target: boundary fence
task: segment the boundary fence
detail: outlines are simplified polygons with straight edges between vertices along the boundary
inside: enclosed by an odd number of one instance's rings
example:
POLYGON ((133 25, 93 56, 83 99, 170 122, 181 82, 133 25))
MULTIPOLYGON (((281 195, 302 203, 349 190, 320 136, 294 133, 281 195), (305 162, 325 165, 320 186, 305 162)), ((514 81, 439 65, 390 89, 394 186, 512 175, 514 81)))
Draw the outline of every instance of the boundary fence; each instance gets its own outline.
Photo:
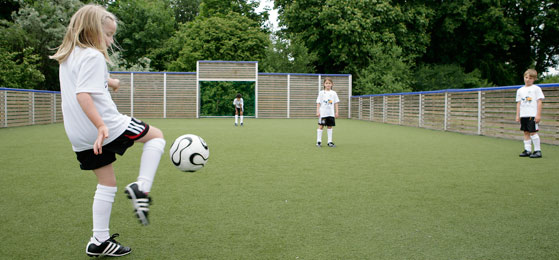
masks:
MULTIPOLYGON (((334 83, 334 89, 340 98, 339 113, 341 118, 350 118, 352 78, 351 74, 311 74, 289 73, 259 73, 257 61, 197 61, 197 72, 111 72, 111 77, 120 79, 120 87, 118 91, 110 93, 121 113, 140 118, 199 118, 200 96, 200 82, 207 81, 255 81, 255 118, 310 118, 315 117, 316 107, 316 98, 322 86, 323 77, 331 77, 334 83)), ((17 89, 0 88, 0 127, 8 127, 62 122, 62 118, 60 92, 17 89)))
MULTIPOLYGON (((436 91, 401 93, 355 96, 351 96, 351 118, 361 120, 447 131, 476 135, 480 135, 520 140, 523 136, 519 130, 519 123, 515 122, 516 110, 516 91, 520 86, 499 87, 468 89, 452 89, 436 91)), ((543 104, 541 123, 539 125, 543 143, 559 145, 559 84, 539 84, 545 96, 543 104)))

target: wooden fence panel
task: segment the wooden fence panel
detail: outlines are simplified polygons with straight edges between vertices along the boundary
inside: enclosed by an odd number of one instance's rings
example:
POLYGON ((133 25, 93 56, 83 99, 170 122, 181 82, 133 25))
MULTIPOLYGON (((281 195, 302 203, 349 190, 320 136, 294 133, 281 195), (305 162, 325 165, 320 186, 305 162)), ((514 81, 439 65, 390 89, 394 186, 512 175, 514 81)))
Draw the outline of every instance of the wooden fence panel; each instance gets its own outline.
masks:
POLYGON ((431 94, 423 95, 422 106, 422 126, 425 128, 437 130, 444 130, 444 124, 445 102, 445 94, 443 93, 441 94, 431 94))
POLYGON ((258 118, 288 118, 288 75, 260 75, 258 81, 258 118))
POLYGON ((448 94, 448 101, 447 130, 457 132, 471 134, 477 134, 478 130, 478 92, 454 92, 448 94))
POLYGON ((316 116, 316 99, 318 95, 318 77, 309 75, 291 75, 290 92, 290 118, 310 118, 316 116))
POLYGON ((163 98, 164 94, 164 86, 163 82, 164 75, 160 73, 154 74, 142 74, 134 74, 133 97, 133 111, 134 117, 141 118, 163 118, 164 110, 164 102, 163 98))
POLYGON ((196 118, 196 90, 197 86, 195 74, 167 74, 167 81, 166 88, 167 92, 166 97, 167 98, 166 105, 166 118, 196 118))
POLYGON ((402 125, 411 126, 419 126, 419 115, 420 117, 419 108, 419 95, 403 95, 402 97, 403 101, 402 110, 403 114, 402 119, 402 125))

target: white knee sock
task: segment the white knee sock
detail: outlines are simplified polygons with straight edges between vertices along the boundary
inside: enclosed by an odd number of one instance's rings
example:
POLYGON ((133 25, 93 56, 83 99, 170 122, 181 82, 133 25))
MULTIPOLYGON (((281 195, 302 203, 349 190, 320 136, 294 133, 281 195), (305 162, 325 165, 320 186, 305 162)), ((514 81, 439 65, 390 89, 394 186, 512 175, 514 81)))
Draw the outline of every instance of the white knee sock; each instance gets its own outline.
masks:
POLYGON ((531 138, 531 140, 534 146, 534 151, 541 151, 540 143, 540 139, 538 134, 535 134, 530 136, 531 138))
POLYGON ((93 217, 93 234, 92 241, 95 242, 94 239, 98 242, 102 242, 109 239, 109 227, 110 217, 115 195, 117 191, 117 187, 111 187, 98 184, 94 197, 92 209, 93 217))
POLYGON ((242 125, 243 121, 244 116, 242 114, 240 117, 240 122, 242 125))
POLYGON ((138 181, 140 190, 146 193, 150 192, 151 188, 160 160, 162 154, 163 154, 165 146, 165 140, 162 138, 155 138, 146 142, 143 147, 143 154, 142 152, 138 181))
POLYGON ((523 141, 524 143, 524 149, 529 152, 533 151, 532 150, 531 140, 525 140, 523 141))
POLYGON ((334 129, 330 128, 328 129, 327 130, 328 141, 329 143, 332 142, 332 138, 333 130, 334 129))
POLYGON ((319 129, 317 129, 317 143, 320 142, 321 142, 322 138, 322 134, 323 130, 319 129))
POLYGON ((238 115, 235 115, 235 124, 239 123, 238 122, 238 115))

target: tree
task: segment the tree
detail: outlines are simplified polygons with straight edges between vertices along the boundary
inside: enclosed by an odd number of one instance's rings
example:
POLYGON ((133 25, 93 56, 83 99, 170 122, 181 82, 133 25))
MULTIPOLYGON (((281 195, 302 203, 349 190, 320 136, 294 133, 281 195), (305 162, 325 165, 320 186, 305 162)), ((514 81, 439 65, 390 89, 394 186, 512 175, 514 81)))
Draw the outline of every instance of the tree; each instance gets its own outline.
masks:
POLYGON ((191 21, 195 19, 199 12, 199 7, 201 0, 170 0, 170 5, 174 12, 175 21, 178 23, 185 23, 191 21))
POLYGON ((201 60, 222 60, 245 61, 256 61, 264 59, 265 55, 265 50, 269 45, 269 40, 266 33, 262 32, 260 28, 256 22, 248 18, 236 13, 230 13, 224 17, 215 16, 208 18, 199 17, 193 21, 180 26, 179 31, 160 49, 154 53, 155 59, 152 59, 160 66, 164 65, 166 70, 177 71, 194 71, 196 68, 196 61, 201 60), (166 64, 160 64, 161 59, 166 64))
POLYGON ((121 48, 121 57, 131 64, 138 63, 141 58, 146 57, 149 53, 163 45, 166 40, 172 36, 176 25, 173 11, 169 6, 168 2, 164 0, 150 1, 152 0, 117 0, 110 4, 108 10, 115 14, 119 20, 119 26, 115 35, 117 42, 121 48))
MULTIPOLYGON (((354 75, 355 84, 353 88, 359 91, 374 91, 370 88, 391 88, 397 85, 385 86, 381 86, 378 75, 371 69, 380 66, 385 68, 382 77, 387 84, 394 79, 403 79, 408 77, 404 74, 400 75, 393 74, 412 63, 426 51, 429 39, 425 34, 427 28, 429 9, 419 4, 416 9, 410 7, 402 8, 397 2, 394 6, 389 0, 372 1, 368 0, 340 1, 336 0, 276 0, 275 5, 278 10, 280 18, 280 25, 286 27, 285 32, 291 36, 301 40, 305 47, 318 58, 314 63, 317 71, 324 73, 350 73, 354 75), (395 70, 371 62, 386 64, 395 64, 395 70), (383 51, 387 52, 394 56, 386 55, 383 51)), ((396 89, 409 89, 409 80, 403 80, 398 82, 396 89)))
POLYGON ((272 39, 271 44, 266 50, 265 58, 259 63, 259 70, 266 72, 302 73, 315 73, 314 65, 313 65, 316 60, 316 55, 310 53, 308 49, 303 45, 301 40, 295 39, 290 40, 283 38, 282 33, 271 35, 272 39))
POLYGON ((0 46, 0 86, 9 88, 13 88, 36 89, 45 79, 44 75, 38 70, 38 62, 40 58, 37 54, 33 54, 33 48, 31 47, 26 48, 21 52, 11 52, 0 46))
MULTIPOLYGON (((57 62, 48 58, 48 56, 53 54, 53 50, 60 45, 70 19, 72 14, 83 5, 80 1, 76 0, 56 1, 52 0, 46 1, 25 1, 21 8, 12 17, 14 21, 13 26, 19 27, 23 33, 22 37, 8 35, 5 37, 18 38, 18 44, 10 43, 9 52, 19 52, 25 56, 24 48, 32 47, 33 54, 37 54, 39 58, 36 62, 37 67, 45 77, 45 81, 40 82, 35 86, 40 89, 59 90, 58 66, 57 62), (21 43, 25 46, 16 46, 21 43)), ((14 29, 13 33, 20 29, 14 29)), ((33 59, 28 62, 35 62, 33 59)), ((30 54, 26 57, 31 57, 30 54)))

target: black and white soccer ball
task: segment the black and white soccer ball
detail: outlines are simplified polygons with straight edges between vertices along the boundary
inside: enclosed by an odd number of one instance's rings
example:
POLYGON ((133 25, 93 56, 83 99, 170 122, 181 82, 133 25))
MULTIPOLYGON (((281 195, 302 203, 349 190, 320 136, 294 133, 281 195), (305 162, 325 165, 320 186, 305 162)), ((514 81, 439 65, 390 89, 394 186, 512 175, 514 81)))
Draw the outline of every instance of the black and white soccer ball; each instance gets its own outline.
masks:
POLYGON ((170 151, 170 159, 177 169, 187 172, 193 172, 198 170, 204 167, 207 162, 209 158, 209 148, 206 142, 200 137, 196 135, 192 134, 187 134, 179 137, 175 140, 171 146, 170 151))

